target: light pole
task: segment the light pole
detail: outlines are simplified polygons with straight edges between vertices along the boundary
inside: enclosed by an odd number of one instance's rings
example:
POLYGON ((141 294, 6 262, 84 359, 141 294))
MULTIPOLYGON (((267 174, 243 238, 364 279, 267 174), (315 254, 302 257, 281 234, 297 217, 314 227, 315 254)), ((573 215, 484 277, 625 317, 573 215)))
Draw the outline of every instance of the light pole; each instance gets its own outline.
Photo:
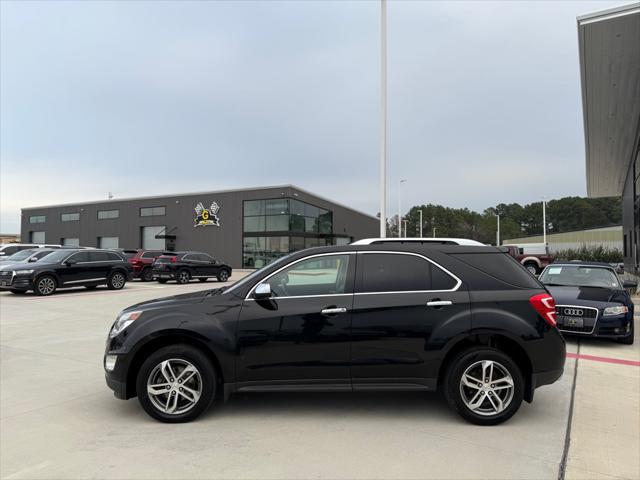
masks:
POLYGON ((407 220, 405 220, 407 219, 403 220, 404 226, 404 236, 406 239, 407 235, 407 220))
POLYGON ((546 201, 543 196, 542 207, 543 205, 543 242, 545 246, 545 250, 546 248, 547 243, 546 226, 546 201))
POLYGON ((423 216, 422 207, 419 212, 420 221, 419 230, 419 237, 422 238, 423 234, 423 216))
POLYGON ((402 180, 399 180, 398 189, 398 237, 401 238, 402 236, 402 220, 401 199, 401 190, 402 184, 406 182, 408 180, 404 179, 400 179, 402 180))
POLYGON ((497 220, 496 240, 496 246, 500 246, 500 214, 496 214, 497 220))
POLYGON ((380 237, 385 239, 386 235, 386 171, 387 149, 387 55, 386 0, 381 0, 381 97, 380 141, 380 237))

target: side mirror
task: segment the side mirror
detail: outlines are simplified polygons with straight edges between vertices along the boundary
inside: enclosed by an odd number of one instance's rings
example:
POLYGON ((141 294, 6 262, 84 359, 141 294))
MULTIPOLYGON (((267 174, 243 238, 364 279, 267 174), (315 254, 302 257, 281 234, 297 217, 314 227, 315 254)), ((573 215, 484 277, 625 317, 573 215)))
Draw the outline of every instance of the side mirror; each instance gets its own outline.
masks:
POLYGON ((38 259, 39 258, 31 257, 33 258, 29 258, 28 262, 30 263, 32 262, 36 262, 38 259))
POLYGON ((258 300, 271 298, 272 294, 271 287, 269 283, 261 283, 259 284, 258 284, 254 292, 254 298, 258 300))
POLYGON ((624 281, 623 282, 623 288, 628 289, 632 289, 637 288, 638 284, 637 282, 633 281, 626 280, 624 281))

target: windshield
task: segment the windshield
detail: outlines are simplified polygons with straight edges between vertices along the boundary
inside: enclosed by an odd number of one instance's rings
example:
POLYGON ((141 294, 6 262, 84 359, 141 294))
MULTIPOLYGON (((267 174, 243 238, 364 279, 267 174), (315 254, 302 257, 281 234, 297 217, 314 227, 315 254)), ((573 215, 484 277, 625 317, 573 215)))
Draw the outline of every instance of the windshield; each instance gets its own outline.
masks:
POLYGON ((539 279, 543 284, 551 286, 582 286, 621 289, 621 286, 618 278, 613 270, 605 267, 601 267, 572 265, 555 266, 551 265, 542 274, 539 279))
POLYGON ((7 260, 14 261, 19 261, 24 260, 31 256, 34 253, 38 251, 35 249, 29 249, 27 250, 22 250, 14 254, 7 257, 7 260))
POLYGON ((281 257, 270 264, 264 266, 260 269, 256 270, 242 279, 224 292, 228 293, 236 290, 241 287, 250 283, 262 274, 264 270, 270 267, 280 265, 285 263, 290 258, 292 254, 281 257))

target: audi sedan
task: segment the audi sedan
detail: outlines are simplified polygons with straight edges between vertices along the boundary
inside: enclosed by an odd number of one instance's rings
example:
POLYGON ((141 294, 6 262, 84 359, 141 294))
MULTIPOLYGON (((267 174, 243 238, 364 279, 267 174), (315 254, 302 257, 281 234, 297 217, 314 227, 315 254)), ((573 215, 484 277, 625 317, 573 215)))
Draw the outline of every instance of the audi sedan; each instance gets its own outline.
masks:
POLYGON ((637 288, 637 283, 620 279, 611 264, 594 262, 568 262, 566 263, 555 263, 545 268, 539 279, 546 286, 556 302, 556 313, 558 328, 565 334, 608 338, 615 339, 624 344, 634 344, 634 307, 629 290, 637 288))

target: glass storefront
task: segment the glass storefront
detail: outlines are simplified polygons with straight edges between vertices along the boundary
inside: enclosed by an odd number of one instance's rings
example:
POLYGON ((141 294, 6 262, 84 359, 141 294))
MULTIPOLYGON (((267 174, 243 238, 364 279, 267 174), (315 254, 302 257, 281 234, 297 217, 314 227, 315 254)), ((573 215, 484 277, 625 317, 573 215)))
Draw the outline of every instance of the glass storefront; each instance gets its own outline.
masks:
POLYGON ((259 268, 288 253, 307 248, 335 244, 336 240, 333 235, 333 212, 295 199, 266 199, 244 201, 243 228, 243 266, 249 268, 259 268))

